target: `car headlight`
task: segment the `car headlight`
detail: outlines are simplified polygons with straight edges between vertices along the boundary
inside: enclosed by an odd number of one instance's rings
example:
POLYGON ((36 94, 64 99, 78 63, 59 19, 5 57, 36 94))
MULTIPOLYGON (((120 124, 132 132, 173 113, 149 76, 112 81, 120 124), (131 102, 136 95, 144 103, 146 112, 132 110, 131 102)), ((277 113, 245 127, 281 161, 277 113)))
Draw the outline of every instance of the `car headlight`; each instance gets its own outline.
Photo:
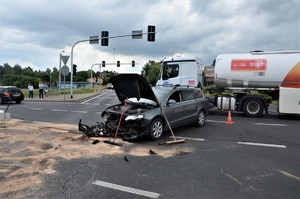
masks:
POLYGON ((144 115, 142 114, 138 114, 140 115, 130 115, 125 118, 125 121, 134 120, 139 120, 144 118, 144 115))

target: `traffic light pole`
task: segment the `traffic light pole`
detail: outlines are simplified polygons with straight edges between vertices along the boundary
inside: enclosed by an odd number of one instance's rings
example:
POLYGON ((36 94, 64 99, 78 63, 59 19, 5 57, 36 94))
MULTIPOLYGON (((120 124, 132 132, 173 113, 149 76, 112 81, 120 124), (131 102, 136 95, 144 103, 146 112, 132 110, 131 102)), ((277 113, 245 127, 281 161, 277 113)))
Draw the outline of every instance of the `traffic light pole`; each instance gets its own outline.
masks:
POLYGON ((96 63, 92 65, 91 68, 91 90, 93 88, 92 83, 92 78, 93 66, 98 65, 99 65, 99 70, 101 74, 101 64, 100 63, 96 63))
MULTIPOLYGON (((92 39, 87 39, 78 41, 72 46, 71 53, 71 95, 70 97, 72 100, 73 96, 73 52, 74 48, 78 43, 85 42, 93 40, 95 40, 94 38, 92 39)), ((121 35, 118 36, 104 37, 98 39, 109 39, 125 37, 134 36, 138 36, 148 34, 146 35, 150 34, 154 34, 157 32, 149 32, 145 33, 139 33, 135 34, 121 35)))

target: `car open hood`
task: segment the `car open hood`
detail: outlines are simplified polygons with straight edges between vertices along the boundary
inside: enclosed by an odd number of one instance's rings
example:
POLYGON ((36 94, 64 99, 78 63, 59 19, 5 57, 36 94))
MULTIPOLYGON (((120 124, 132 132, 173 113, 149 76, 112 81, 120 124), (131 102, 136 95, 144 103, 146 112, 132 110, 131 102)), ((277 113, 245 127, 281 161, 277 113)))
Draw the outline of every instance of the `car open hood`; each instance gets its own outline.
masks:
POLYGON ((126 97, 130 98, 135 97, 139 100, 141 98, 143 98, 151 100, 157 103, 159 103, 158 102, 153 91, 151 87, 147 81, 143 76, 136 74, 121 74, 111 77, 109 81, 113 84, 114 88, 114 89, 120 101, 123 102, 126 98, 126 97))

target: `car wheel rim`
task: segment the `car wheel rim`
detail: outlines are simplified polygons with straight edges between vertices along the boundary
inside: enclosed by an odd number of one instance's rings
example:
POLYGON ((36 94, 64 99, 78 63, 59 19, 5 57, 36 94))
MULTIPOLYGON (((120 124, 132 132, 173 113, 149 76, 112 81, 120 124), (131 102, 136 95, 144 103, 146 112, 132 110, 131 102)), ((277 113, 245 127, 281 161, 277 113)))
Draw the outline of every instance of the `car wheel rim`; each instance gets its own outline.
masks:
POLYGON ((155 136, 156 138, 161 136, 162 132, 162 124, 161 123, 157 121, 157 122, 154 123, 153 126, 152 130, 154 138, 155 136))
POLYGON ((198 116, 198 123, 201 125, 204 123, 205 117, 203 112, 201 111, 198 116))

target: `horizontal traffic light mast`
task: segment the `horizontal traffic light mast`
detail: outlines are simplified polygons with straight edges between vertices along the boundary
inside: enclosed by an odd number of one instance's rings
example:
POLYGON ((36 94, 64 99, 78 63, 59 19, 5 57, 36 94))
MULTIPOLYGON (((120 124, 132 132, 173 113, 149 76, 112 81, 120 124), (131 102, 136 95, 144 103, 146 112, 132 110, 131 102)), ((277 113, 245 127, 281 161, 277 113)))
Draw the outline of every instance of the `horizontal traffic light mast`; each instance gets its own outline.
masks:
MULTIPOLYGON (((146 33, 142 33, 142 31, 133 31, 133 34, 121 35, 117 36, 113 36, 109 37, 109 32, 107 31, 102 31, 101 36, 101 45, 104 46, 108 46, 108 39, 119 38, 124 37, 128 37, 130 36, 134 38, 141 38, 141 35, 147 34, 148 35, 147 40, 150 42, 154 42, 155 40, 155 35, 156 31, 155 30, 155 26, 151 25, 149 25, 148 28, 148 32, 146 33)), ((89 41, 91 45, 92 44, 98 44, 100 39, 99 36, 92 36, 88 39, 82 40, 75 42, 71 49, 71 66, 73 66, 73 52, 74 48, 78 43, 85 42, 89 41)), ((71 96, 69 97, 73 98, 73 67, 71 67, 71 96)), ((131 62, 132 66, 134 67, 135 63, 131 62)), ((118 67, 118 62, 117 65, 118 67)))

